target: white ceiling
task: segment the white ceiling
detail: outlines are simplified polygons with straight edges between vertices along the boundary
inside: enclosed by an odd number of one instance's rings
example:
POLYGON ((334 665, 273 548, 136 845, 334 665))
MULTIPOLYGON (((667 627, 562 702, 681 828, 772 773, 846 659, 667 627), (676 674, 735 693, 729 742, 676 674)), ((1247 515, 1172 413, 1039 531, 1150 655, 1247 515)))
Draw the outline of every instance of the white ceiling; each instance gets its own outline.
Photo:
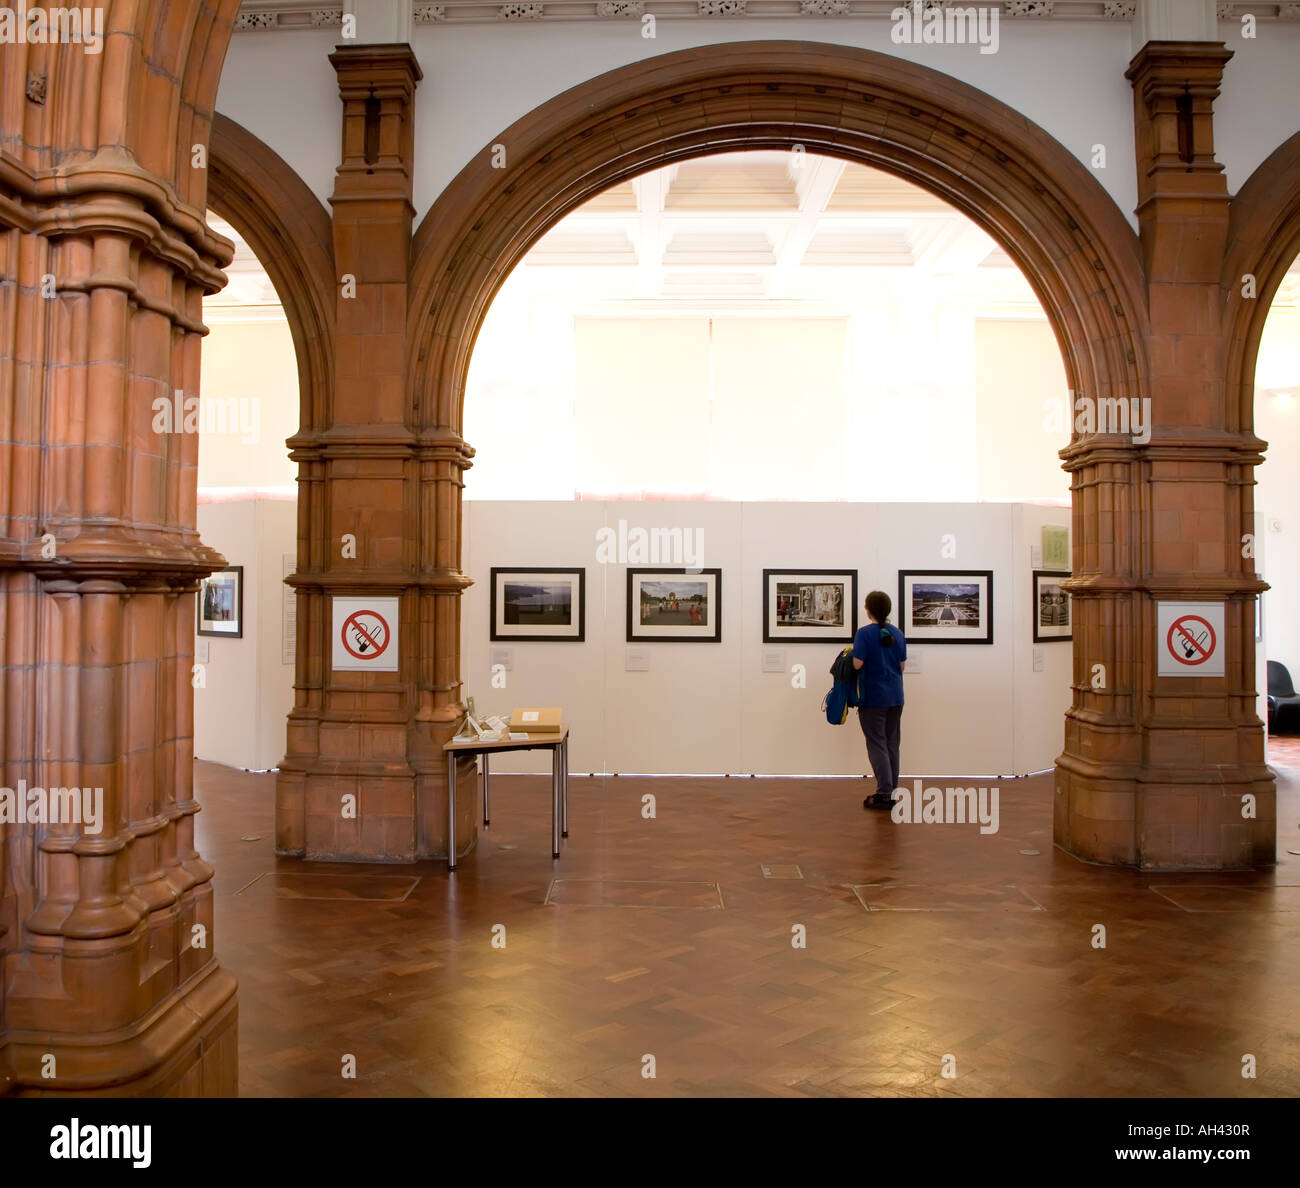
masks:
POLYGON ((1012 275, 989 278, 1000 299, 1014 296, 1032 304, 1032 293, 993 240, 962 215, 926 191, 883 172, 804 152, 754 151, 700 158, 653 171, 610 189, 565 218, 532 248, 519 272, 561 271, 566 274, 532 279, 533 289, 580 291, 586 306, 625 302, 747 304, 757 301, 834 301, 862 294, 885 277, 910 272, 911 280, 953 278, 984 266, 1012 275))

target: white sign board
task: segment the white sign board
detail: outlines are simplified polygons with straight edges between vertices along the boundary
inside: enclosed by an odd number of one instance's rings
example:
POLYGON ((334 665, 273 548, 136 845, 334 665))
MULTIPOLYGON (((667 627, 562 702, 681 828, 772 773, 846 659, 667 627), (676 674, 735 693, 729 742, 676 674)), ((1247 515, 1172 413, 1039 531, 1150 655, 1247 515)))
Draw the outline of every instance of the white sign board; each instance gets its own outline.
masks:
POLYGON ((1157 606, 1157 675, 1163 677, 1221 677, 1225 676, 1224 603, 1159 602, 1157 606))
POLYGON ((395 672, 399 671, 399 599, 394 597, 351 598, 333 597, 332 602, 332 669, 395 672))

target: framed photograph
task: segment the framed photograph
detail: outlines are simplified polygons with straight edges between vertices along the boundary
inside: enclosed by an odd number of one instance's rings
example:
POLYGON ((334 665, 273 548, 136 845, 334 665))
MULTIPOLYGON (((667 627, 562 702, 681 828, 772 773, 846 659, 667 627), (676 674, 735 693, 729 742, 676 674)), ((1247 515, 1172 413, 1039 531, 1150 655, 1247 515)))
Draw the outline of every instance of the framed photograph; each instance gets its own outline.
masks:
POLYGON ((490 639, 495 642, 533 642, 556 641, 581 642, 585 639, 585 568, 540 567, 524 568, 493 567, 490 571, 490 639))
POLYGON ((720 609, 721 570, 717 568, 696 570, 674 569, 641 569, 629 568, 627 572, 627 641, 687 642, 721 642, 720 609))
POLYGON ((896 616, 908 643, 993 644, 993 571, 920 570, 899 572, 899 595, 896 616))
POLYGON ((201 636, 242 638, 243 602, 243 566, 231 566, 214 573, 202 580, 196 601, 197 617, 196 633, 201 636))
POLYGON ((1072 639, 1071 599, 1069 593, 1060 585, 1063 580, 1071 575, 1057 571, 1035 570, 1032 574, 1032 603, 1034 619, 1033 643, 1072 639))
POLYGON ((818 569, 765 569, 763 573, 764 589, 764 642, 849 643, 857 631, 857 571, 818 569))

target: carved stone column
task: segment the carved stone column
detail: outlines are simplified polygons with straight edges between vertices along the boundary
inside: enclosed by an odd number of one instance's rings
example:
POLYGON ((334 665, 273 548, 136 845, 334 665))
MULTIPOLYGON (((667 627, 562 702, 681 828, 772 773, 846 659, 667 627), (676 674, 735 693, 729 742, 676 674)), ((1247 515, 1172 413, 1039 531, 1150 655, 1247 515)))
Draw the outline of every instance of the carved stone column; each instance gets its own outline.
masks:
POLYGON ((154 402, 198 394, 202 297, 221 288, 231 248, 203 225, 203 164, 191 165, 191 147, 206 145, 211 99, 236 4, 226 0, 215 7, 176 3, 174 26, 187 36, 161 37, 138 5, 110 4, 101 52, 90 56, 78 45, 6 45, 0 55, 0 612, 5 680, 0 687, 0 782, 8 788, 79 789, 53 821, 0 825, 0 1089, 29 1093, 233 1094, 237 1090, 235 979, 216 963, 210 867, 195 850, 191 675, 197 582, 224 562, 195 532, 197 436, 158 424, 154 402))
POLYGON ((1220 282, 1228 222, 1228 194, 1213 148, 1213 104, 1229 52, 1221 45, 1198 42, 1148 42, 1127 71, 1134 88, 1141 236, 1147 272, 1151 333, 1150 441, 1105 432, 1081 436, 1063 452, 1074 490, 1075 704, 1068 717, 1066 750, 1059 762, 1054 836, 1062 847, 1090 860, 1161 869, 1230 869, 1273 862, 1276 815, 1274 780, 1265 765, 1263 727, 1255 712, 1254 596, 1264 588, 1242 543, 1253 528, 1253 468, 1262 460, 1260 440, 1236 429, 1226 404, 1220 282), (1221 602, 1225 609, 1225 677, 1158 677, 1157 602, 1221 602))
MULTIPOLYGON (((317 859, 404 861, 446 854, 446 781, 440 748, 454 727, 456 716, 435 706, 441 670, 454 663, 455 639, 433 609, 439 589, 463 587, 464 578, 434 555, 434 521, 444 513, 426 493, 455 450, 421 420, 407 399, 407 304, 412 218, 413 96, 421 73, 407 45, 364 45, 339 48, 332 56, 344 109, 342 155, 333 196, 335 257, 338 269, 335 386, 320 426, 290 441, 300 468, 300 561, 293 582, 300 595, 297 700, 288 725, 288 749, 277 784, 277 852, 317 859), (400 670, 395 673, 332 671, 332 598, 367 595, 400 598, 400 670)), ((469 769, 458 827, 472 845, 475 833, 469 769)))

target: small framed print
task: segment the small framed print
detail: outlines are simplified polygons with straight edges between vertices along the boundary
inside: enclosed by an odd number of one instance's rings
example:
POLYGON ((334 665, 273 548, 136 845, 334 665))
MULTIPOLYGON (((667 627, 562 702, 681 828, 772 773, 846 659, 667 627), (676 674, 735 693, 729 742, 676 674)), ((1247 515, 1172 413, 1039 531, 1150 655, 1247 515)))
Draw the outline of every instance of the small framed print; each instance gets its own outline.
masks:
POLYGON ((196 602, 197 618, 196 633, 201 636, 242 638, 243 602, 243 566, 231 566, 214 573, 202 580, 196 602))
POLYGON ((849 643, 854 638, 857 628, 857 572, 821 569, 764 569, 763 574, 764 642, 849 643))
POLYGON ((557 641, 582 642, 585 637, 585 568, 542 567, 520 568, 493 567, 490 571, 490 598, 491 640, 495 642, 536 642, 557 641))
POLYGON ((908 643, 993 644, 993 571, 928 570, 924 571, 899 571, 898 619, 908 643))
POLYGON ((1041 530, 1042 564, 1045 569, 1057 571, 1068 571, 1070 567, 1069 544, 1069 529, 1065 527, 1044 525, 1041 530))
POLYGON ((627 641, 690 642, 721 642, 720 617, 721 570, 717 568, 693 570, 679 569, 629 569, 627 573, 627 641))
POLYGON ((1072 639, 1072 612, 1070 595, 1060 584, 1071 575, 1067 572, 1036 570, 1032 572, 1033 643, 1072 639))

